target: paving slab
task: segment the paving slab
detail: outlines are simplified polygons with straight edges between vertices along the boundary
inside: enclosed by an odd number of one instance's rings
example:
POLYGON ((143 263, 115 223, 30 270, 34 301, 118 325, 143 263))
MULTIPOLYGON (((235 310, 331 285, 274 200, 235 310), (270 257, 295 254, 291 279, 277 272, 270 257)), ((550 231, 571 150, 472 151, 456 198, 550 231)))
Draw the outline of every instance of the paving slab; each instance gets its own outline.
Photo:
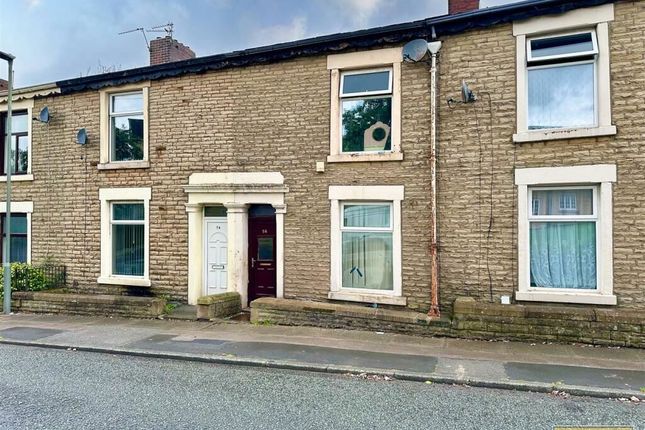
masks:
POLYGON ((33 341, 52 336, 63 332, 61 330, 57 330, 45 328, 15 326, 0 331, 0 337, 3 337, 16 340, 33 341))

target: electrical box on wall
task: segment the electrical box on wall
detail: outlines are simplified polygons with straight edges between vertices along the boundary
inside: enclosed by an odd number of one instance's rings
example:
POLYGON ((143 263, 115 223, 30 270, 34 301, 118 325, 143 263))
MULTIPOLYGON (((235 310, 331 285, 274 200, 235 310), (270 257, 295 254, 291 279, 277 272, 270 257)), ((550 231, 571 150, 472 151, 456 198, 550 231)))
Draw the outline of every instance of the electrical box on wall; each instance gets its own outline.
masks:
POLYGON ((321 173, 323 173, 325 170, 325 162, 323 161, 320 161, 316 162, 316 172, 321 173))

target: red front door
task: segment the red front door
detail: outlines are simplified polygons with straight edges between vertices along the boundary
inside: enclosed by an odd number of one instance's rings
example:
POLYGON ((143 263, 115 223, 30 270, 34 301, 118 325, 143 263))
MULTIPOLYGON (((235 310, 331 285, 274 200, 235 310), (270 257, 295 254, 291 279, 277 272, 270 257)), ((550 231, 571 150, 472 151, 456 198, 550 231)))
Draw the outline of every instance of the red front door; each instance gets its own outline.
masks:
POLYGON ((257 298, 264 297, 276 297, 276 245, 275 241, 276 237, 276 230, 275 215, 267 217, 249 218, 249 286, 248 291, 249 299, 249 303, 257 298))

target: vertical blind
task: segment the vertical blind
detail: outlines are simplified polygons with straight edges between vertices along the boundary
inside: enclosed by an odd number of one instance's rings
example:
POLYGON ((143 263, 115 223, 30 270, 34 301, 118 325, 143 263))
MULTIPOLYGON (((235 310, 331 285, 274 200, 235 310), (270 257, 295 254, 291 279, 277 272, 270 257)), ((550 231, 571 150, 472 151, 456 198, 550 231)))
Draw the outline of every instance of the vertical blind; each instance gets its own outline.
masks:
POLYGON ((143 203, 113 203, 112 208, 112 273, 115 275, 144 276, 145 248, 145 212, 143 203))
MULTIPOLYGON (((27 262, 27 215, 25 214, 12 213, 11 224, 10 262, 27 262)), ((6 216, 1 214, 2 222, 2 249, 0 253, 4 256, 7 229, 6 222, 6 216)))

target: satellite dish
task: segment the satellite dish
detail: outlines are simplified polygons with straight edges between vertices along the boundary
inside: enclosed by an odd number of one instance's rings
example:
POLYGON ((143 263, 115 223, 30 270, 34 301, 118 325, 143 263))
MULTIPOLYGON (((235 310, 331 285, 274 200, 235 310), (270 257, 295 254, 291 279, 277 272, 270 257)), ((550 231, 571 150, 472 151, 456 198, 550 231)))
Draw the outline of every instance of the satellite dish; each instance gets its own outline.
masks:
POLYGON ((35 117, 32 119, 44 123, 49 123, 50 117, 49 111, 48 107, 45 106, 40 112, 37 118, 35 117))
POLYGON ((426 40, 422 39, 415 39, 405 44, 403 48, 402 53, 403 61, 408 62, 418 62, 423 60, 427 56, 428 52, 428 44, 426 40))
POLYGON ((465 103, 475 102, 477 100, 476 96, 469 87, 465 80, 462 80, 461 92, 462 94, 462 102, 465 103))
POLYGON ((46 106, 40 111, 39 116, 39 121, 44 123, 48 123, 50 119, 50 115, 49 110, 47 106, 46 106))
POLYGON ((77 134, 77 143, 81 145, 85 145, 87 142, 87 133, 85 128, 80 128, 77 134))

